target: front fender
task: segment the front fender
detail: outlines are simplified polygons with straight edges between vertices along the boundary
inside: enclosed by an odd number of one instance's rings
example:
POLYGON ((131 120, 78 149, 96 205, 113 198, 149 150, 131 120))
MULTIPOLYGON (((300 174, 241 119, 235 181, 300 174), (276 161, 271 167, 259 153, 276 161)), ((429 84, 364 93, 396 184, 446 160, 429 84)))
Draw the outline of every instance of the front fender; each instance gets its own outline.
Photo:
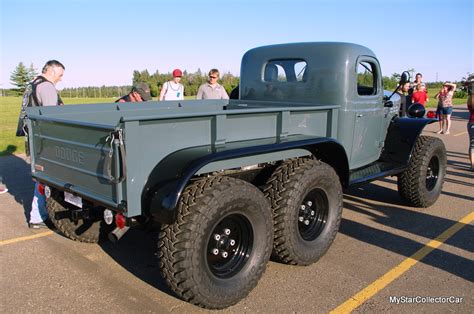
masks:
POLYGON ((436 122, 436 119, 418 118, 410 118, 406 117, 400 118, 397 117, 392 120, 388 130, 383 151, 380 160, 386 162, 397 163, 403 165, 408 165, 415 144, 417 139, 425 127, 427 125, 436 122))

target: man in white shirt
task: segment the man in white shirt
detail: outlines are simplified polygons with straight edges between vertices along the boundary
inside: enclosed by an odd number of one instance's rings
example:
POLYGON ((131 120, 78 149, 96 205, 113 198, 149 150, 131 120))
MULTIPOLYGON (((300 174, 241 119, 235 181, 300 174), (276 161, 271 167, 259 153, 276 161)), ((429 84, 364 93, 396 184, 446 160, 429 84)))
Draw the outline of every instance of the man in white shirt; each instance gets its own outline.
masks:
POLYGON ((184 98, 184 87, 180 82, 182 75, 182 71, 179 69, 175 69, 173 72, 173 80, 164 83, 160 93, 159 101, 166 100, 183 100, 184 98))

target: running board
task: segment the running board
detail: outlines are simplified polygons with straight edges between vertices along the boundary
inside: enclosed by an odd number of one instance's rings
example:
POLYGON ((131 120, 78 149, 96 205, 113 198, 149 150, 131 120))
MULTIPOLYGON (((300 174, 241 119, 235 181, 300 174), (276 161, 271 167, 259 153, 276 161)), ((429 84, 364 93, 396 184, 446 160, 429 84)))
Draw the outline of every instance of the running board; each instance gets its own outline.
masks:
POLYGON ((377 161, 365 167, 354 170, 350 172, 349 186, 359 185, 360 184, 367 183, 374 180, 385 177, 398 174, 402 172, 406 169, 406 166, 396 163, 377 161))

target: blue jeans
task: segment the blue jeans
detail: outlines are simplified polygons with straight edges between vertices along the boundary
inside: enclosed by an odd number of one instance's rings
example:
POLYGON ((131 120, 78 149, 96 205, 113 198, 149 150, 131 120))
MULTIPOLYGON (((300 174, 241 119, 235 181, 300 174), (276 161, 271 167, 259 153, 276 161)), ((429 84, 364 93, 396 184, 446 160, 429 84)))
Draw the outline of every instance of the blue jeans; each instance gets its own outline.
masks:
POLYGON ((45 195, 41 195, 38 188, 39 184, 36 182, 35 184, 34 195, 32 203, 32 206, 30 214, 30 223, 40 223, 46 221, 48 218, 48 213, 46 207, 46 199, 45 195))

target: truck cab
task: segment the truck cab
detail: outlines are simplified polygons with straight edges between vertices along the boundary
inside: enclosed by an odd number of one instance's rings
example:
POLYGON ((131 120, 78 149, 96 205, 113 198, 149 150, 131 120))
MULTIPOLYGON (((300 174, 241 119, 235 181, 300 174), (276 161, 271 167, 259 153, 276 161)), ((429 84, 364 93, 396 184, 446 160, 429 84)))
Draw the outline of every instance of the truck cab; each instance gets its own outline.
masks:
MULTIPOLYGON (((374 53, 366 47, 348 43, 318 42, 316 43, 300 43, 266 46, 250 50, 243 56, 241 69, 240 102, 237 106, 251 105, 255 107, 276 106, 309 106, 307 107, 334 105, 339 105, 336 138, 344 147, 348 156, 350 169, 356 169, 379 159, 387 132, 387 127, 391 120, 398 113, 399 100, 392 101, 391 107, 386 107, 382 82, 382 74, 379 63, 374 53)), ((311 129, 317 127, 309 121, 306 126, 309 134, 314 134, 311 129)))

